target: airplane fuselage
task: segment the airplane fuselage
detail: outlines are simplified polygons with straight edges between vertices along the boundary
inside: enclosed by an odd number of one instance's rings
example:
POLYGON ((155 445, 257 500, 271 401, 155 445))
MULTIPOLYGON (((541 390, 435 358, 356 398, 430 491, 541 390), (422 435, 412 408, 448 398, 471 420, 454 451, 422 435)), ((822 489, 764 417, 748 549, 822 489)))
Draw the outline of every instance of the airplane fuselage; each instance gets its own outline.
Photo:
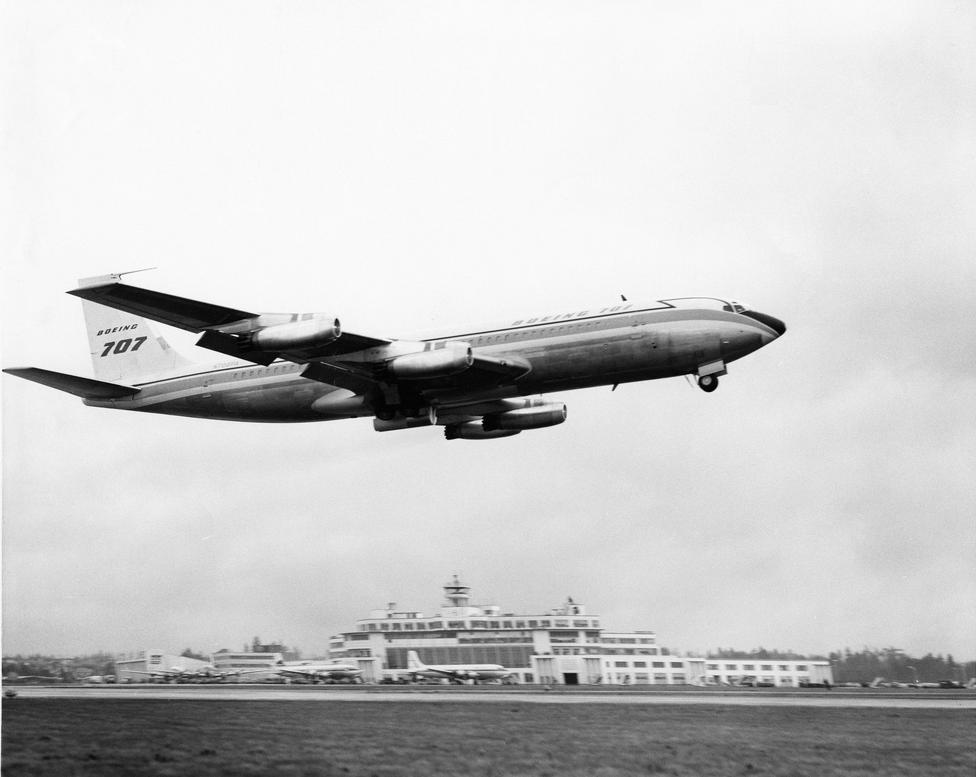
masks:
POLYGON ((484 664, 482 665, 426 665, 421 668, 412 670, 412 674, 422 677, 431 678, 445 678, 457 680, 481 680, 500 679, 508 676, 512 673, 503 666, 495 664, 484 664))
MULTIPOLYGON (((780 336, 776 319, 746 312, 737 305, 695 305, 693 300, 671 300, 642 305, 624 302, 615 306, 515 320, 503 326, 470 328, 413 341, 422 350, 434 350, 452 342, 468 343, 477 355, 522 360, 530 369, 514 380, 491 387, 452 384, 441 391, 427 387, 420 396, 410 397, 410 381, 399 382, 407 405, 445 407, 566 390, 694 374, 710 367, 716 375, 724 373, 724 365, 755 351, 780 336)), ((268 422, 300 422, 374 415, 369 407, 337 411, 322 399, 343 389, 302 376, 303 364, 280 360, 264 366, 237 359, 228 359, 187 374, 157 376, 132 384, 141 390, 134 397, 84 400, 87 405, 157 413, 228 420, 268 422)), ((362 353, 362 362, 372 361, 382 354, 375 349, 362 353)))

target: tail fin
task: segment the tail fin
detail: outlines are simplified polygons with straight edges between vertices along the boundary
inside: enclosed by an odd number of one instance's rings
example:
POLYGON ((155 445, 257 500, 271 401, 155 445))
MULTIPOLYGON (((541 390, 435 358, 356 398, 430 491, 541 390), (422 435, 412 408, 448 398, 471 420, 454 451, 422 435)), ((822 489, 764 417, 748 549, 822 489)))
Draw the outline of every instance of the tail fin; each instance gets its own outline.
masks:
POLYGON ((408 653, 408 669, 413 671, 425 669, 426 665, 421 662, 416 651, 410 650, 408 653))
POLYGON ((83 299, 82 304, 85 317, 95 377, 103 381, 122 381, 128 383, 152 375, 176 371, 190 366, 193 362, 174 350, 164 337, 156 333, 151 323, 146 319, 83 299))

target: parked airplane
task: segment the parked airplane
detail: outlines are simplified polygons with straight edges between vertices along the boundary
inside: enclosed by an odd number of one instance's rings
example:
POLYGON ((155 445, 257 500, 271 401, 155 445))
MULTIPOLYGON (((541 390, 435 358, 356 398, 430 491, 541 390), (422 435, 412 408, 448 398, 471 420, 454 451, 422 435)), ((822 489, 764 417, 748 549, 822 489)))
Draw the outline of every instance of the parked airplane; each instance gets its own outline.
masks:
POLYGON ((286 679, 302 679, 314 682, 333 680, 356 682, 361 682, 362 671, 353 665, 334 662, 327 662, 315 663, 308 661, 299 661, 287 662, 280 660, 268 667, 243 670, 239 674, 275 674, 286 679))
POLYGON ((174 667, 167 669, 163 668, 148 670, 125 669, 127 674, 138 674, 148 676, 150 683, 159 680, 178 682, 214 682, 223 680, 230 676, 240 674, 240 670, 220 670, 213 666, 205 666, 198 669, 184 669, 180 667, 174 667))
POLYGON ((89 684, 108 684, 115 683, 116 679, 115 675, 91 675, 81 678, 81 682, 89 684))
POLYGON ((498 664, 438 665, 427 665, 421 662, 416 651, 410 650, 408 654, 408 670, 415 676, 434 678, 446 678, 453 681, 462 682, 466 680, 477 680, 500 679, 508 676, 512 673, 503 666, 498 664))
POLYGON ((440 424, 448 439, 491 439, 563 423, 567 406, 544 398, 541 393, 695 374, 701 390, 714 391, 728 364, 770 343, 785 332, 783 321, 738 303, 714 298, 673 298, 641 304, 624 300, 620 303, 511 320, 501 325, 465 327, 424 339, 404 340, 343 331, 338 318, 320 313, 260 314, 187 299, 121 283, 118 274, 84 280, 70 293, 82 298, 96 380, 37 368, 10 368, 3 371, 79 396, 89 406, 240 421, 287 422, 373 417, 377 432, 440 424), (202 334, 195 344, 228 357, 219 362, 195 363, 175 351, 149 324, 150 320, 202 334))
POLYGON ((6 682, 39 681, 61 682, 63 678, 58 676, 42 675, 19 675, 15 673, 9 673, 6 678, 6 682))

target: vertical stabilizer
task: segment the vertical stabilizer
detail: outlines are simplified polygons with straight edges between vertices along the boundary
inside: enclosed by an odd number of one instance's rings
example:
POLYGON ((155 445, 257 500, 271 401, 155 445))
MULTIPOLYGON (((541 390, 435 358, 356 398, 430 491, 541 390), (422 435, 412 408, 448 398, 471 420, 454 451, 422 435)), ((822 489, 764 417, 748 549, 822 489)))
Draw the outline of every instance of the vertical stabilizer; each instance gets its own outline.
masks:
POLYGON ((415 671, 426 669, 426 665, 421 662, 416 651, 410 650, 408 653, 408 669, 415 671))
POLYGON ((177 372, 192 365, 191 361, 173 349, 163 336, 154 331, 152 323, 146 319, 87 300, 82 301, 95 377, 102 381, 119 381, 130 384, 140 379, 159 374, 177 372))

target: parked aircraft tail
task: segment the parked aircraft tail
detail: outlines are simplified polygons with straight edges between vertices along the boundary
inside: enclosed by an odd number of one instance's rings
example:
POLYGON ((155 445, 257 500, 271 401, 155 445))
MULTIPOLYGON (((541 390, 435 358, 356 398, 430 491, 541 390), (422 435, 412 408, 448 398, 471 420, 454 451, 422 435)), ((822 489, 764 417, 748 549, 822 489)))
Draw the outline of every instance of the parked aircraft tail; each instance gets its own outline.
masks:
POLYGON ((408 669, 412 671, 419 671, 427 668, 426 665, 421 662, 416 651, 410 650, 408 653, 408 669))
MULTIPOLYGON (((173 349, 163 336, 159 335, 148 320, 123 311, 83 299, 82 303, 87 329, 94 374, 99 380, 133 382, 148 376, 174 371, 192 365, 191 361, 173 349)), ((107 280, 105 276, 80 280, 79 285, 84 286, 104 284, 107 280)))

